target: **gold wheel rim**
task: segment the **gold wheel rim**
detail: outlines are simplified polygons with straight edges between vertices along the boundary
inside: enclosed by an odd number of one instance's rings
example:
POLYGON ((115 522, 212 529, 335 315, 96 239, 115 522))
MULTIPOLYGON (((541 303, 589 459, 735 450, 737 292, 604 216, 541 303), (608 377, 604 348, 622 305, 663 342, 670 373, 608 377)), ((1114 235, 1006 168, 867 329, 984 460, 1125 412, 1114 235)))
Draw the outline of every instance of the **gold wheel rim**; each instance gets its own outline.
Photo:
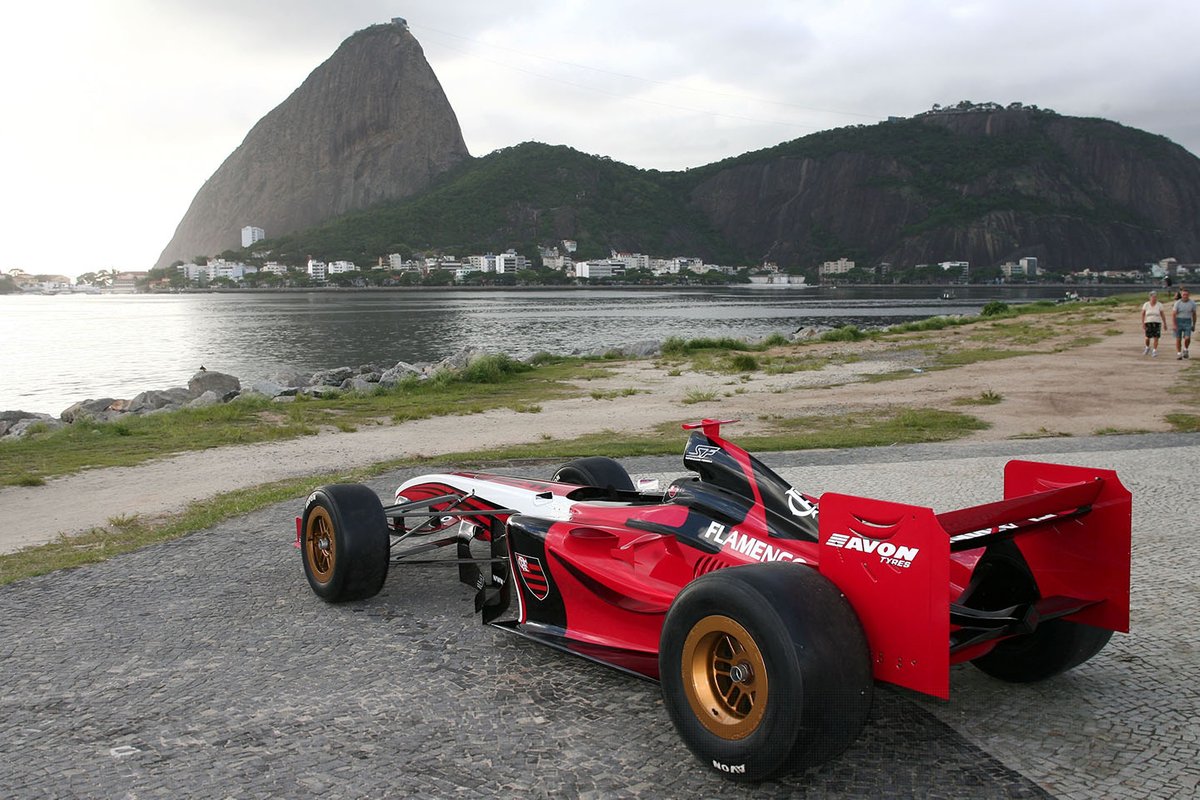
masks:
POLYGON ((332 577, 336 560, 336 540, 333 523, 328 511, 322 507, 318 506, 313 508, 308 518, 305 533, 305 556, 314 577, 320 583, 328 583, 332 577))
POLYGON ((681 664, 684 690, 695 717, 712 733, 726 740, 742 739, 754 732, 761 722, 767 705, 769 691, 767 670, 762 652, 747 630, 731 618, 719 615, 704 617, 693 627, 684 644, 681 664))

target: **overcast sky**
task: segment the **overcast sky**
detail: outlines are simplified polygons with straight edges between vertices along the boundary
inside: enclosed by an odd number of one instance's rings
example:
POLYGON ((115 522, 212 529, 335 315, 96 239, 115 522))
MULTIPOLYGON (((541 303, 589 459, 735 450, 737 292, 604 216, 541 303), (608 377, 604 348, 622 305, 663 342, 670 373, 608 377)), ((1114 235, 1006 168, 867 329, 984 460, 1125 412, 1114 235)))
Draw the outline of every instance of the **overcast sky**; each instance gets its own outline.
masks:
POLYGON ((1200 3, 1190 0, 1143 2, 995 0, 991 2, 871 2, 822 0, 396 0, 59 0, 53 3, 6 4, 0 34, 0 176, 0 269, 74 275, 106 268, 148 270, 164 247, 197 191, 259 119, 281 102, 354 31, 398 15, 407 18, 458 117, 468 147, 475 156, 528 140, 564 145, 645 168, 673 170, 696 166, 834 127, 874 122, 964 100, 1031 103, 1069 115, 1102 117, 1160 134, 1200 155, 1200 3))

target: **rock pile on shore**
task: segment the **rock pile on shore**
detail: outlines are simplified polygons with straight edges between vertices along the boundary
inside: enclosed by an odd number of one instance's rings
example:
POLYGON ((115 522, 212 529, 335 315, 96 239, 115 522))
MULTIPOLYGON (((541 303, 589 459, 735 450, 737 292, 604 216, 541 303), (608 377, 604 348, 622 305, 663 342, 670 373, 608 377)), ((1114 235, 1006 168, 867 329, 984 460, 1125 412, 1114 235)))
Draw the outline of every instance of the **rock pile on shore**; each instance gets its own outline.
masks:
MULTIPOLYGON (((36 431, 55 430, 81 421, 114 422, 128 415, 144 415, 226 403, 242 395, 256 394, 287 403, 297 396, 329 397, 355 391, 366 392, 381 387, 393 387, 407 379, 426 380, 441 371, 460 371, 485 352, 468 347, 439 362, 414 364, 402 361, 390 366, 372 364, 323 370, 310 374, 293 371, 280 372, 244 386, 238 377, 201 367, 190 379, 187 386, 144 391, 130 399, 104 398, 88 399, 73 404, 57 417, 47 414, 16 410, 0 412, 0 438, 23 436, 36 431)), ((578 355, 597 355, 614 354, 624 357, 646 357, 661 353, 661 342, 641 341, 622 347, 578 355)))

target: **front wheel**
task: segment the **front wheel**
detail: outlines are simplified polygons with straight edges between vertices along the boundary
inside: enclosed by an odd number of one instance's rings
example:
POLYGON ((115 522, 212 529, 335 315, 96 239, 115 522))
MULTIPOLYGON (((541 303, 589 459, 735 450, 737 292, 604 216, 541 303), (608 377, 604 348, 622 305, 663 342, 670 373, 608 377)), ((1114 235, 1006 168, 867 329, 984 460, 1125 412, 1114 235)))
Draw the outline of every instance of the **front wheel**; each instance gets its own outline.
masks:
POLYGON ((756 781, 818 765, 838 755, 858 737, 870 711, 873 687, 869 650, 860 622, 845 598, 833 584, 811 568, 784 564, 764 564, 722 569, 700 577, 685 587, 669 609, 661 636, 659 662, 662 691, 667 711, 685 744, 705 766, 733 780, 756 781))
POLYGON ((313 591, 328 603, 365 599, 373 596, 380 591, 386 578, 390 551, 390 537, 382 504, 377 494, 368 487, 358 484, 337 484, 320 487, 310 495, 305 506, 301 523, 301 550, 305 575, 313 591))

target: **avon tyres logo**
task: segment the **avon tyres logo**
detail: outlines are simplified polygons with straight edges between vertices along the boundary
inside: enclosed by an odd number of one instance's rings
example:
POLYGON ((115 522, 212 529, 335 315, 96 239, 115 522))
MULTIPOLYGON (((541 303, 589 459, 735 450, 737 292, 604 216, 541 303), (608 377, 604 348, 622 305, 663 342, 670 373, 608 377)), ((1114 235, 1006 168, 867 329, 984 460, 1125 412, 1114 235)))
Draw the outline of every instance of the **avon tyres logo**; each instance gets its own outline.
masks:
POLYGON ((915 548, 895 545, 890 542, 882 542, 852 534, 833 533, 824 544, 836 548, 878 555, 882 563, 895 567, 906 568, 910 567, 919 553, 919 548, 915 548))
POLYGON ((516 559, 519 572, 524 583, 531 594, 539 600, 545 600, 549 592, 548 580, 539 559, 534 557, 517 554, 516 559))

